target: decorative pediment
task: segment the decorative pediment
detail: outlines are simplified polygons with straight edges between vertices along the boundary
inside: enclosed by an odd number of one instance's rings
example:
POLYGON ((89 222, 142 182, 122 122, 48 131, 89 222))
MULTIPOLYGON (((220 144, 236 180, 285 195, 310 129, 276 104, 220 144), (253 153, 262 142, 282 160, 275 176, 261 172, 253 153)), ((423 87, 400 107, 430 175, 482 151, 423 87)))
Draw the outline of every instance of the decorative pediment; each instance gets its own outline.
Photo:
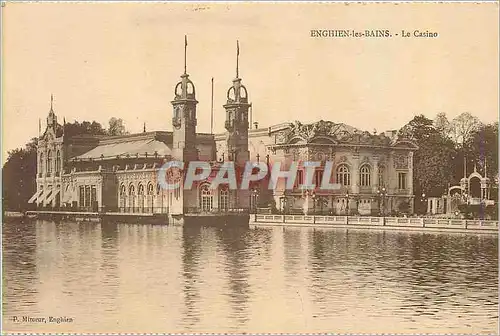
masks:
POLYGON ((393 159, 394 164, 394 168, 399 169, 408 169, 409 167, 409 163, 408 156, 406 155, 395 155, 393 159))
POLYGON ((365 164, 370 164, 370 160, 368 156, 363 156, 361 160, 360 161, 360 165, 365 164))
POLYGON ((351 126, 340 123, 338 124, 328 121, 321 120, 317 122, 309 124, 302 124, 299 120, 289 125, 289 127, 278 131, 275 136, 276 144, 311 143, 330 143, 335 144, 339 143, 360 144, 383 146, 390 146, 390 139, 383 134, 373 134, 361 131, 351 126))
POLYGON ((391 146, 397 148, 414 149, 414 150, 418 149, 418 146, 413 142, 410 140, 404 139, 402 140, 398 140, 391 146))
POLYGON ((348 161, 346 156, 344 155, 343 155, 339 157, 339 161, 337 162, 341 163, 344 163, 348 161))

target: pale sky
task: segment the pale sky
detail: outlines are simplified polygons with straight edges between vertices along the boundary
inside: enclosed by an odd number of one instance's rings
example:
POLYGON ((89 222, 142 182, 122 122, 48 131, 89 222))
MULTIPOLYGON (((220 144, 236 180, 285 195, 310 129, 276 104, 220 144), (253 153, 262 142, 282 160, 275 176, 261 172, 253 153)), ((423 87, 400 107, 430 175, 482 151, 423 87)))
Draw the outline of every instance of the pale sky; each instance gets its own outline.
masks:
POLYGON ((188 35, 188 72, 197 89, 199 132, 210 132, 211 77, 214 77, 215 132, 223 131, 225 94, 235 75, 236 40, 240 40, 240 76, 248 90, 255 121, 264 126, 297 119, 307 123, 321 119, 345 123, 368 131, 400 128, 418 113, 433 119, 438 112, 445 112, 450 119, 463 112, 469 112, 486 122, 497 121, 499 80, 498 55, 498 3, 459 3, 273 4, 223 4, 65 3, 8 3, 2 10, 3 38, 3 163, 8 150, 22 146, 38 133, 38 119, 42 117, 42 128, 50 106, 50 95, 54 93, 54 109, 60 121, 95 120, 106 126, 110 117, 122 117, 129 132, 140 132, 145 121, 148 130, 171 130, 173 89, 183 71, 184 34, 188 35), (439 38, 310 38, 310 29, 390 29, 392 34, 417 30, 439 32, 439 38))

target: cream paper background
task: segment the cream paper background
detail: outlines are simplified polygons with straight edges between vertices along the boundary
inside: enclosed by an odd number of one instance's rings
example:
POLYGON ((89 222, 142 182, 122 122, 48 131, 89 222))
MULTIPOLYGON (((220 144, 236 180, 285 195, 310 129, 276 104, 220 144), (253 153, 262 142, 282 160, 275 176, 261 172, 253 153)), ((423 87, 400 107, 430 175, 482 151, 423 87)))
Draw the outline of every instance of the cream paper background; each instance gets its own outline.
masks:
POLYGON ((198 110, 198 132, 210 132, 211 77, 214 77, 215 132, 223 131, 225 94, 235 74, 236 39, 240 40, 240 75, 248 89, 255 121, 264 126, 296 119, 306 123, 323 119, 346 123, 367 131, 398 129, 419 113, 433 119, 438 112, 445 112, 450 119, 463 112, 469 112, 488 123, 498 119, 498 3, 485 3, 210 3, 9 3, 2 9, 3 53, 3 163, 8 150, 21 146, 38 134, 38 119, 42 118, 42 130, 50 105, 50 94, 54 94, 54 109, 62 124, 63 116, 68 121, 96 120, 106 126, 110 117, 122 117, 129 132, 140 132, 145 121, 148 130, 170 130, 173 89, 183 71, 184 34, 188 35, 188 72, 197 88, 198 110), (438 32, 439 38, 310 38, 310 29, 389 29, 393 32, 420 30, 438 32))

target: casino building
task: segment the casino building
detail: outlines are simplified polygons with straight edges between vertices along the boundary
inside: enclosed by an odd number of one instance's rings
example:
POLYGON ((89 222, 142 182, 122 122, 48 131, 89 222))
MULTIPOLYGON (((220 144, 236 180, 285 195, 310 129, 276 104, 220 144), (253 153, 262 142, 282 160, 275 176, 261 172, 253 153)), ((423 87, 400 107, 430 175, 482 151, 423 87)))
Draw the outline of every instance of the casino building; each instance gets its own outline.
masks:
POLYGON ((289 213, 316 213, 346 215, 388 215, 396 211, 412 213, 413 209, 413 188, 412 184, 413 154, 417 147, 409 141, 399 138, 396 131, 377 134, 361 131, 345 124, 321 120, 307 125, 297 121, 262 127, 248 123, 250 104, 248 92, 239 75, 237 66, 236 76, 226 93, 225 116, 225 132, 220 134, 197 133, 197 112, 196 87, 185 70, 175 88, 172 102, 172 131, 155 131, 115 136, 65 135, 65 124, 59 123, 52 102, 46 121, 46 129, 38 139, 36 184, 38 189, 30 200, 39 210, 93 212, 91 213, 164 214, 173 219, 181 221, 190 216, 198 217, 234 214, 240 215, 255 211, 267 211, 289 213), (163 163, 173 160, 187 162, 199 160, 209 162, 215 172, 227 161, 232 161, 242 168, 247 161, 264 161, 269 165, 280 161, 284 170, 293 161, 299 162, 294 189, 285 189, 284 181, 279 181, 275 189, 269 191, 267 179, 252 185, 250 190, 231 190, 224 186, 212 191, 208 180, 200 182, 190 189, 163 190, 159 185, 158 172, 163 163), (314 180, 318 186, 324 173, 324 166, 327 161, 333 161, 332 181, 343 185, 339 190, 322 190, 318 187, 314 190, 304 192, 299 187, 305 180, 303 161, 318 161, 323 164, 315 171, 314 180))

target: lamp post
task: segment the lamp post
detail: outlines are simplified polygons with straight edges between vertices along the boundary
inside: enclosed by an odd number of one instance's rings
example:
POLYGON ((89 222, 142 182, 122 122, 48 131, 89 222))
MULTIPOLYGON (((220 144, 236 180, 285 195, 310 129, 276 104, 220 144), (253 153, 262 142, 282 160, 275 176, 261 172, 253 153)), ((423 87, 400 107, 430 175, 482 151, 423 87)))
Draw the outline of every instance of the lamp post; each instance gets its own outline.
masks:
POLYGON ((427 194, 423 193, 421 195, 421 202, 424 210, 424 214, 428 213, 427 212, 425 201, 426 201, 426 195, 427 194))
POLYGON ((253 189, 250 194, 250 199, 251 211, 254 211, 256 214, 258 195, 259 197, 259 192, 257 189, 253 189))

